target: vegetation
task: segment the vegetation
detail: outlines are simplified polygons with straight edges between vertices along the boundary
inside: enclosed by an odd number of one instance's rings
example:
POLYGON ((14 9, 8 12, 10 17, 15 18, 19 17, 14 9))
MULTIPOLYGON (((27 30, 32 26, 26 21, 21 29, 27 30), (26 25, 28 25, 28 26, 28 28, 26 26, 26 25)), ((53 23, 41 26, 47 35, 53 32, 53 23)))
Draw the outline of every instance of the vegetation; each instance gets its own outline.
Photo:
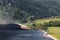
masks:
POLYGON ((49 28, 48 33, 50 34, 59 40, 60 40, 60 30, 59 32, 60 28, 60 27, 49 27, 48 30, 49 28))
POLYGON ((48 27, 53 27, 51 26, 58 27, 56 26, 60 27, 60 19, 56 18, 51 19, 53 18, 46 18, 48 19, 44 19, 36 20, 30 23, 27 23, 28 27, 29 26, 34 29, 35 25, 36 27, 36 29, 42 29, 46 31, 47 29, 48 31, 48 27), (34 27, 32 27, 32 26, 33 26, 34 27))
POLYGON ((57 1, 51 0, 0 0, 0 6, 3 6, 1 7, 0 8, 4 7, 3 8, 3 11, 4 9, 6 13, 7 11, 10 16, 10 18, 11 16, 13 20, 18 21, 21 23, 25 23, 33 21, 39 19, 47 18, 52 17, 54 18, 56 16, 60 16, 60 10, 59 12, 60 8, 60 3, 55 2, 57 1))
POLYGON ((60 28, 60 18, 58 17, 54 17, 56 18, 51 19, 53 18, 42 19, 36 20, 31 23, 30 23, 27 25, 31 27, 29 28, 36 30, 41 29, 47 32, 57 39, 60 40, 60 30, 59 32, 60 28), (49 20, 48 21, 48 19, 49 19, 49 20))

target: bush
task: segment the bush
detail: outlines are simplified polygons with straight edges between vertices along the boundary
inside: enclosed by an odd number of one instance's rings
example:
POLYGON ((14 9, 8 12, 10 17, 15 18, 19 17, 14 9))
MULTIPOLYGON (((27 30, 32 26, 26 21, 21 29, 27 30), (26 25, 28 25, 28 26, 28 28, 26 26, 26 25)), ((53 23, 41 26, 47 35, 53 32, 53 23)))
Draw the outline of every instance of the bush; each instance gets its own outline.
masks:
POLYGON ((54 26, 58 26, 59 28, 60 24, 60 21, 58 20, 54 20, 56 21, 50 21, 49 23, 49 27, 54 26))

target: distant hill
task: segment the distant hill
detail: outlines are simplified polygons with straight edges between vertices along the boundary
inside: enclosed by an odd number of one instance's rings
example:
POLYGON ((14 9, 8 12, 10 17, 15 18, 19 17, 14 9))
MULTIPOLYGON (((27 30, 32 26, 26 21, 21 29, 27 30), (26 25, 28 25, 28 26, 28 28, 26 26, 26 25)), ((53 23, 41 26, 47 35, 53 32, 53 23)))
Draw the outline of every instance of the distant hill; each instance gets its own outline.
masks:
POLYGON ((6 8, 6 12, 9 12, 11 17, 13 17, 13 18, 18 20, 22 23, 24 23, 36 20, 37 19, 41 19, 50 17, 54 16, 52 17, 56 16, 60 16, 60 3, 56 2, 58 1, 52 0, 0 0, 0 5, 6 8))

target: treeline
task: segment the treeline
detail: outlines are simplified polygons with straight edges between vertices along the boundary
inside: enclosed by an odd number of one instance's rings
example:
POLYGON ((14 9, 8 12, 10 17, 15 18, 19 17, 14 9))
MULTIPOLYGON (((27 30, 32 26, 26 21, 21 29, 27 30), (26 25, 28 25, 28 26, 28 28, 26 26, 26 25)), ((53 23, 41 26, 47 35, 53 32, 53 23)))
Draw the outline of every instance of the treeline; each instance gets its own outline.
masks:
POLYGON ((31 29, 35 29, 36 30, 41 29, 46 30, 44 29, 48 30, 48 27, 60 27, 60 20, 56 20, 54 21, 44 22, 43 24, 39 23, 40 24, 32 23, 29 25, 28 25, 31 29))

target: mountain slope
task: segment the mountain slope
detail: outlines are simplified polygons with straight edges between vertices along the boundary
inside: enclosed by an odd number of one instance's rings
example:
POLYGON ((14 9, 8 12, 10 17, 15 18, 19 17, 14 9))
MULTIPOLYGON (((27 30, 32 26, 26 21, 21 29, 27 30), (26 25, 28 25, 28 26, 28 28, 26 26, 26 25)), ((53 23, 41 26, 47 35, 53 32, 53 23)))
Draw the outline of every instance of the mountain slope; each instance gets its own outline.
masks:
MULTIPOLYGON (((12 7, 12 8, 15 7, 14 10, 16 10, 14 14, 14 11, 12 17, 15 19, 17 19, 24 23, 24 22, 33 21, 33 20, 45 18, 55 16, 60 16, 60 4, 53 0, 0 0, 0 5, 2 6, 9 7, 7 8, 12 7), (18 10, 15 9, 16 7, 17 9, 18 10)), ((10 14, 12 14, 11 12, 10 14)))

